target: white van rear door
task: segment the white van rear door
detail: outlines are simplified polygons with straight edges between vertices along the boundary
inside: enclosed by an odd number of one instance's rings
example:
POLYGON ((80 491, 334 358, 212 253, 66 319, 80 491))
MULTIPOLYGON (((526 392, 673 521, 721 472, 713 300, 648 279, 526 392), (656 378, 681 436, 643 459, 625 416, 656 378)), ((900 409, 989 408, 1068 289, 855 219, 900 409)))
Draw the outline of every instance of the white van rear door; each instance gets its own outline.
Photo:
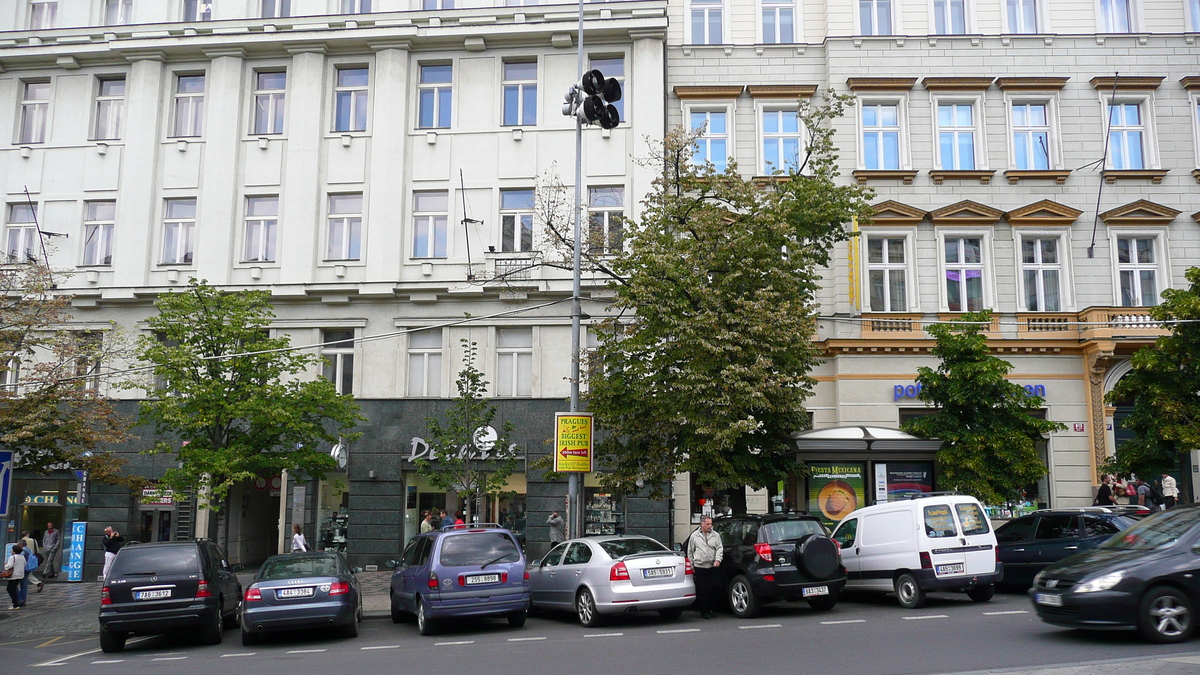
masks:
POLYGON ((984 510, 976 501, 954 503, 954 511, 960 527, 966 564, 966 573, 970 575, 994 574, 996 561, 996 539, 984 510))
POLYGON ((947 503, 930 504, 922 502, 923 534, 926 548, 929 552, 936 578, 963 576, 967 574, 967 560, 957 522, 954 517, 951 505, 947 503))

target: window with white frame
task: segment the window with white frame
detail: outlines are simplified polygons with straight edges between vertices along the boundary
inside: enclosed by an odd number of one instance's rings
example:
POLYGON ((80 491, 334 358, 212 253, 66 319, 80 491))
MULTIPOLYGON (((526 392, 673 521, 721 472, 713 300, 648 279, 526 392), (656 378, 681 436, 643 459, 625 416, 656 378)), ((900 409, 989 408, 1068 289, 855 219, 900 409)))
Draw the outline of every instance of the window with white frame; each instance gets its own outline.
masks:
POLYGON ((940 168, 947 170, 971 170, 976 168, 976 121, 974 105, 970 103, 939 103, 937 107, 937 118, 940 168))
POLYGON ((413 331, 408 333, 407 371, 408 377, 408 397, 441 397, 442 356, 442 339, 443 331, 440 327, 413 331))
POLYGON ((1100 33, 1127 33, 1132 32, 1134 24, 1132 10, 1132 0, 1099 0, 1100 14, 1100 33))
POLYGON ((337 68, 335 95, 334 131, 341 132, 351 131, 358 132, 365 131, 367 124, 369 69, 364 67, 337 68))
POLYGON ((1188 0, 1189 28, 1189 32, 1200 32, 1200 0, 1188 0))
POLYGON ((690 127, 694 130, 703 129, 703 135, 697 138, 695 144, 696 149, 692 159, 694 164, 703 165, 707 162, 711 162, 717 172, 725 172, 728 163, 729 135, 728 119, 729 112, 726 108, 719 110, 690 110, 689 115, 690 127))
POLYGON ((1200 96, 1196 96, 1191 99, 1193 119, 1193 131, 1195 138, 1197 154, 1196 159, 1196 165, 1200 167, 1200 96))
POLYGON ((414 223, 413 258, 446 258, 447 251, 448 191, 419 191, 413 193, 413 217, 414 223))
POLYGON ((259 196, 246 198, 244 262, 274 262, 276 258, 276 248, 279 200, 277 196, 259 196))
POLYGON ((984 281, 985 267, 982 237, 958 236, 947 235, 943 241, 944 252, 943 261, 947 310, 953 312, 974 312, 984 310, 984 281))
POLYGON ((967 33, 966 24, 966 0, 933 0, 934 10, 934 33, 940 35, 963 34, 967 33))
POLYGON ((372 0, 340 0, 340 5, 341 13, 346 14, 363 14, 372 12, 372 0))
POLYGON ((771 175, 777 172, 789 173, 799 171, 801 143, 801 131, 797 110, 788 108, 781 109, 765 108, 761 112, 761 135, 762 167, 763 175, 771 175))
POLYGON ((37 222, 36 206, 25 203, 9 204, 6 232, 6 244, 7 262, 14 263, 19 263, 37 260, 40 252, 40 243, 37 222))
POLYGON ((195 198, 165 199, 165 208, 162 261, 165 264, 189 264, 193 263, 194 245, 194 232, 196 220, 197 203, 195 198))
POLYGON ((178 75, 176 81, 176 89, 174 97, 174 137, 199 137, 203 134, 205 77, 202 73, 193 75, 178 75))
POLYGON ((723 38, 723 22, 724 0, 690 0, 689 5, 691 44, 704 45, 722 44, 723 38))
POLYGON ((84 251, 83 266, 111 266, 112 262, 113 239, 115 226, 115 217, 116 201, 92 201, 86 203, 84 227, 84 251))
POLYGON ((282 18, 291 16, 291 0, 261 0, 261 14, 262 18, 282 18))
POLYGON ((588 187, 588 207, 589 229, 588 240, 589 252, 594 255, 614 254, 622 251, 623 241, 624 205, 624 188, 619 186, 610 187, 588 187))
POLYGON ((73 336, 76 346, 77 353, 74 366, 75 385, 77 389, 83 389, 100 390, 100 372, 102 364, 103 342, 103 334, 98 331, 78 331, 73 336))
POLYGON ((1138 102, 1109 103, 1109 153, 1108 160, 1109 168, 1119 170, 1145 168, 1146 130, 1142 104, 1138 102))
POLYGON ((496 397, 528 397, 532 395, 532 362, 533 340, 531 328, 496 328, 497 360, 496 397))
POLYGON ((537 124, 537 84, 538 70, 536 61, 504 61, 503 66, 503 126, 532 126, 537 124))
POLYGON ((859 27, 861 35, 890 35, 894 32, 892 12, 892 0, 858 0, 859 12, 859 27))
POLYGON ((1010 107, 1012 129, 1013 165, 1017 170, 1048 170, 1051 166, 1051 136, 1052 130, 1049 105, 1043 102, 1012 101, 1010 107))
POLYGON ((418 112, 418 124, 420 128, 449 128, 451 122, 452 100, 452 86, 453 68, 452 64, 424 64, 419 67, 418 112))
POLYGON ((23 144, 30 143, 43 143, 45 140, 51 89, 51 85, 47 80, 37 82, 22 82, 21 118, 20 125, 19 142, 23 144))
POLYGON ((1007 18, 1007 29, 1009 33, 1018 34, 1034 34, 1039 32, 1038 7, 1038 0, 1006 0, 1007 18))
POLYGON ((1059 236, 1043 235, 1028 235, 1020 237, 1023 295, 1025 312, 1055 312, 1062 311, 1063 305, 1062 295, 1063 263, 1060 250, 1061 242, 1059 236))
POLYGON ((361 192, 349 194, 333 194, 328 197, 329 212, 328 217, 326 260, 359 260, 361 256, 361 247, 363 200, 361 192))
POLYGON ((105 0, 104 11, 104 25, 109 26, 127 25, 132 23, 133 17, 133 0, 105 0))
POLYGON ((212 5, 214 0, 183 0, 183 15, 182 20, 186 22, 207 21, 212 21, 212 5))
POLYGON ((767 44, 787 44, 797 42, 796 9, 796 4, 794 0, 760 0, 761 32, 761 42, 767 44))
POLYGON ((254 111, 254 135, 282 134, 284 129, 286 84, 287 77, 286 72, 281 71, 255 72, 254 111))
POLYGON ((501 252, 510 252, 531 251, 533 247, 534 193, 533 189, 503 189, 500 194, 501 252))
POLYGON ((1121 307, 1138 307, 1153 306, 1159 304, 1160 280, 1159 282, 1160 266, 1157 236, 1118 235, 1115 239, 1121 307))
POLYGON ((868 293, 870 312, 901 312, 908 311, 908 267, 907 238, 900 235, 871 235, 866 236, 868 293))
POLYGON ((423 0, 422 6, 423 10, 430 11, 436 10, 455 9, 455 0, 423 0))
POLYGON ((863 102, 861 106, 861 111, 863 146, 863 168, 870 170, 899 170, 901 163, 901 124, 899 114, 900 106, 896 103, 877 103, 863 102))
POLYGON ((354 343, 355 333, 354 329, 323 329, 322 336, 321 355, 323 359, 322 376, 334 384, 338 394, 349 395, 354 393, 354 343))
POLYGON ((623 56, 589 56, 590 69, 598 69, 604 74, 605 78, 614 78, 620 83, 622 90, 622 98, 612 103, 616 108, 621 121, 627 121, 624 106, 628 93, 625 89, 625 61, 623 56))
POLYGON ((16 394, 20 378, 20 360, 16 358, 10 358, 6 360, 0 360, 0 390, 12 394, 16 394))
POLYGON ((51 29, 56 27, 57 23, 57 14, 58 4, 57 0, 30 0, 29 5, 29 29, 34 30, 51 29))
POLYGON ((95 105, 95 120, 93 132, 94 140, 119 140, 122 135, 124 104, 126 85, 125 77, 119 78, 106 78, 99 80, 95 105))

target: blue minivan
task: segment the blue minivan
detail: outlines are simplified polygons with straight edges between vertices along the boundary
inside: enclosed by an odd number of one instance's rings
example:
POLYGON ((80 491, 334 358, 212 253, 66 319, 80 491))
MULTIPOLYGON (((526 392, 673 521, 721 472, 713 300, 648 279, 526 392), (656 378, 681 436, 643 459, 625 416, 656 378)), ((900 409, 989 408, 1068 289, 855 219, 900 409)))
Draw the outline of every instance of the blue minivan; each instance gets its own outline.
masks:
POLYGON ((420 635, 432 635, 437 620, 454 617, 505 616, 512 627, 523 627, 530 602, 530 587, 525 557, 514 536, 509 530, 493 524, 474 524, 414 536, 408 543, 400 560, 389 560, 386 565, 393 570, 390 592, 391 619, 398 624, 414 614, 420 635))

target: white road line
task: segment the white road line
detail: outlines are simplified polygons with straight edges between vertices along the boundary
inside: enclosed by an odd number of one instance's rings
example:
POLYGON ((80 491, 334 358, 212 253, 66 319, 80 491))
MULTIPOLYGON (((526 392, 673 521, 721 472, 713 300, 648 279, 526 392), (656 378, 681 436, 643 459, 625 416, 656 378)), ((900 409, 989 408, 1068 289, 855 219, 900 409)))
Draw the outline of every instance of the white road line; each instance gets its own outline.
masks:
POLYGON ((435 643, 435 646, 467 645, 472 644, 476 641, 472 640, 466 640, 464 641, 455 641, 441 642, 435 643))
POLYGON ((400 645, 382 645, 380 646, 372 646, 362 647, 361 650, 369 650, 392 649, 396 649, 400 647, 400 645))
MULTIPOLYGON (((98 653, 102 650, 98 648, 74 654, 61 657, 41 663, 33 664, 33 667, 41 667, 65 665, 63 662, 82 656, 98 653)), ((135 644, 150 639, 149 636, 128 641, 125 645, 135 644)))
POLYGON ((902 617, 902 619, 907 620, 921 620, 930 619, 951 618, 947 615, 941 614, 943 615, 931 615, 909 616, 902 617))
POLYGON ((609 633, 587 634, 584 635, 585 638, 595 638, 612 637, 616 637, 623 636, 623 632, 617 632, 613 633, 609 633))
POLYGON ((991 616, 1007 615, 1022 614, 1029 614, 1030 612, 1026 610, 1010 610, 1004 611, 983 612, 984 615, 991 616))
POLYGON ((755 625, 744 625, 737 627, 742 630, 753 629, 781 628, 783 624, 757 624, 755 625))
POLYGON ((243 652, 241 653, 230 653, 222 654, 220 658, 237 657, 244 657, 253 656, 257 654, 254 652, 243 652))
POLYGON ((544 636, 539 637, 530 637, 514 638, 510 638, 506 641, 513 642, 539 641, 548 639, 544 636))
POLYGON ((188 658, 187 656, 173 656, 169 657, 159 657, 150 659, 153 661, 173 661, 184 660, 188 658))
POLYGON ((320 653, 328 650, 323 648, 321 649, 310 649, 294 650, 290 650, 285 653, 289 654, 297 654, 316 653, 320 653))
POLYGON ((821 621, 820 623, 824 625, 836 625, 856 623, 864 623, 867 621, 863 619, 855 619, 851 620, 843 620, 821 621))
POLYGON ((690 629, 680 629, 658 630, 657 633, 660 634, 670 634, 687 633, 700 632, 700 628, 692 628, 690 629))
POLYGON ((120 663, 124 661, 124 659, 111 659, 107 660, 94 660, 90 663, 95 664, 107 664, 120 663))

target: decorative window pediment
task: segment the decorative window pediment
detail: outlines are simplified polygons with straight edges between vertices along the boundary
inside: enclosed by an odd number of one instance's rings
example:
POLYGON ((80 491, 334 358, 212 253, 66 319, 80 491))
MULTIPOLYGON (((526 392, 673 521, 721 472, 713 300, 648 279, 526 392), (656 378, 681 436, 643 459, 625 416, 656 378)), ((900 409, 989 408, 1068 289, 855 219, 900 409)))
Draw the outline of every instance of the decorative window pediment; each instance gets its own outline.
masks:
POLYGON ((1004 216, 1004 212, 986 205, 970 200, 965 200, 930 212, 930 219, 936 226, 955 225, 994 225, 1004 216))
POLYGON ((1110 210, 1098 215, 1107 226, 1148 225, 1166 225, 1175 219, 1181 212, 1172 208, 1143 199, 1110 210))
POLYGON ((1072 224, 1083 212, 1074 208, 1049 200, 1043 200, 1009 211, 1005 216, 1012 226, 1066 226, 1072 224))
POLYGON ((893 200, 888 200, 872 206, 874 212, 872 219, 872 225, 899 226, 911 226, 919 224, 928 214, 927 212, 893 200))

